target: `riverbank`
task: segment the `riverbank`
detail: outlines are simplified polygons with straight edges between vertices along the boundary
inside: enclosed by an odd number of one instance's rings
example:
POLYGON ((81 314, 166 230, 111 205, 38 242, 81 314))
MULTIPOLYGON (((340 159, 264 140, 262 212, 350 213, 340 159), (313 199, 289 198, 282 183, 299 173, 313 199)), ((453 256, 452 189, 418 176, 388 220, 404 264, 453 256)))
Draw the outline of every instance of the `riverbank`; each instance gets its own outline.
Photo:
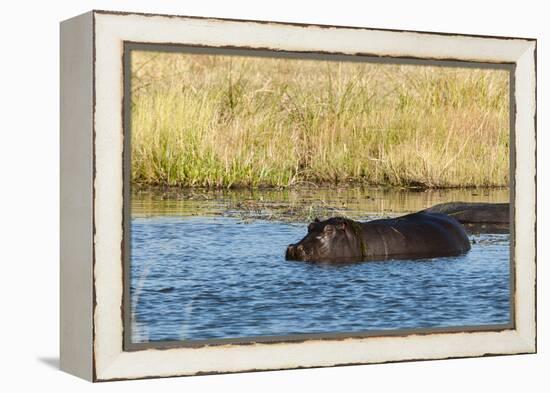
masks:
POLYGON ((236 218, 243 222, 254 220, 261 220, 304 223, 312 220, 316 217, 327 218, 334 216, 344 216, 352 219, 363 220, 385 217, 391 217, 421 210, 440 203, 452 201, 501 203, 509 201, 509 188, 495 188, 424 190, 411 190, 391 188, 341 187, 310 187, 304 186, 295 188, 277 188, 207 189, 168 187, 133 190, 131 201, 132 205, 132 217, 170 216, 189 217, 225 217, 236 218))
POLYGON ((509 108, 508 74, 501 70, 448 68, 358 63, 341 63, 300 60, 138 52, 132 58, 132 182, 138 186, 233 187, 288 187, 311 184, 359 184, 425 188, 506 186, 509 181, 509 108))

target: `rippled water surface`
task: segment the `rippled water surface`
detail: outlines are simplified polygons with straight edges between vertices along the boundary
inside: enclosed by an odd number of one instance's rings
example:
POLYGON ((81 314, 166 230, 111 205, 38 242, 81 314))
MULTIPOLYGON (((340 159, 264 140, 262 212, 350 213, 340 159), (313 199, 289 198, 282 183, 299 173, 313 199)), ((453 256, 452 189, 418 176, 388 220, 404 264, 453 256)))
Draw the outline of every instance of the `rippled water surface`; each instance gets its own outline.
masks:
MULTIPOLYGON (((131 227, 131 276, 132 342, 138 342, 269 336, 308 333, 362 332, 375 330, 505 324, 509 322, 510 290, 509 235, 485 234, 472 236, 472 250, 465 255, 445 258, 358 263, 342 265, 326 265, 285 261, 284 252, 287 245, 297 241, 305 234, 307 221, 302 208, 292 207, 290 199, 258 197, 249 200, 263 202, 252 209, 242 205, 243 196, 192 197, 185 195, 177 200, 156 199, 148 195, 134 197, 131 227), (276 215, 286 211, 284 218, 276 215)), ((357 220, 371 218, 381 211, 376 203, 388 203, 389 199, 369 192, 370 207, 357 206, 348 194, 343 198, 324 196, 316 212, 328 217, 336 209, 357 220)), ((411 211, 439 202, 438 197, 421 201, 427 195, 417 195, 412 205, 401 204, 401 211, 411 211)), ((470 199, 503 201, 508 195, 470 195, 470 199)), ((392 205, 391 212, 398 214, 398 205, 392 205)), ((305 203, 309 208, 320 199, 305 203)), ((448 195, 440 195, 440 200, 448 199, 448 195)))

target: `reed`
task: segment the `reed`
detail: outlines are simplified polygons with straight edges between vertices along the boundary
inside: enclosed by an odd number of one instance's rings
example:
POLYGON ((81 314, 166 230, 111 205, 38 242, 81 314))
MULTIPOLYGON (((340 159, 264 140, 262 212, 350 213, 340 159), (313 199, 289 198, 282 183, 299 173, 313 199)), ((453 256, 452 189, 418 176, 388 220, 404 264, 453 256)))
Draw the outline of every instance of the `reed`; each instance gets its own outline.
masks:
POLYGON ((287 187, 301 184, 356 183, 371 185, 436 188, 442 187, 507 186, 509 178, 509 74, 502 70, 474 69, 269 58, 198 55, 175 53, 132 52, 131 106, 132 148, 132 181, 135 186, 234 187, 276 186, 287 187))

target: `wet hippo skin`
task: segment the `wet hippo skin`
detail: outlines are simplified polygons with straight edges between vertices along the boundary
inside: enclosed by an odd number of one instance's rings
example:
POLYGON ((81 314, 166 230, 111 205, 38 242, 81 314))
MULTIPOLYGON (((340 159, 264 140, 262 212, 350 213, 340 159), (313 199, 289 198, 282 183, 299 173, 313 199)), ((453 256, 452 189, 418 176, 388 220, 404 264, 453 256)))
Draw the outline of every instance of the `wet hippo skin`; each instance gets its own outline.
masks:
POLYGON ((456 202, 449 202, 436 205, 424 210, 424 212, 433 213, 441 213, 446 214, 454 218, 462 224, 469 233, 509 233, 509 228, 510 214, 509 203, 478 203, 456 202))
POLYGON ((286 260, 293 260, 315 262, 346 262, 437 257, 458 255, 470 251, 470 243, 467 235, 462 225, 455 219, 445 214, 437 213, 419 212, 391 219, 382 219, 365 222, 360 222, 340 217, 331 218, 324 221, 316 220, 308 225, 308 234, 299 242, 288 246, 286 252, 286 260))

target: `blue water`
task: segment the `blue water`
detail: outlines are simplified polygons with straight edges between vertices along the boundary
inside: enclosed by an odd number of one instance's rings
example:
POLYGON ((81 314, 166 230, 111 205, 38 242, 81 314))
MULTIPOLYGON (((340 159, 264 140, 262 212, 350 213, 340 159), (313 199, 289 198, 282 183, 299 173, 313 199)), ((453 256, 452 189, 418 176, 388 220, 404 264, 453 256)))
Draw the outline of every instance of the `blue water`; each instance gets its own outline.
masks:
POLYGON ((326 265, 285 261, 284 254, 287 245, 303 238, 307 225, 255 220, 246 224, 234 218, 217 217, 141 217, 132 219, 131 270, 132 342, 138 342, 269 336, 310 333, 364 332, 378 330, 505 324, 510 321, 509 252, 509 235, 477 235, 469 253, 456 257, 415 260, 396 260, 338 265, 326 265))

